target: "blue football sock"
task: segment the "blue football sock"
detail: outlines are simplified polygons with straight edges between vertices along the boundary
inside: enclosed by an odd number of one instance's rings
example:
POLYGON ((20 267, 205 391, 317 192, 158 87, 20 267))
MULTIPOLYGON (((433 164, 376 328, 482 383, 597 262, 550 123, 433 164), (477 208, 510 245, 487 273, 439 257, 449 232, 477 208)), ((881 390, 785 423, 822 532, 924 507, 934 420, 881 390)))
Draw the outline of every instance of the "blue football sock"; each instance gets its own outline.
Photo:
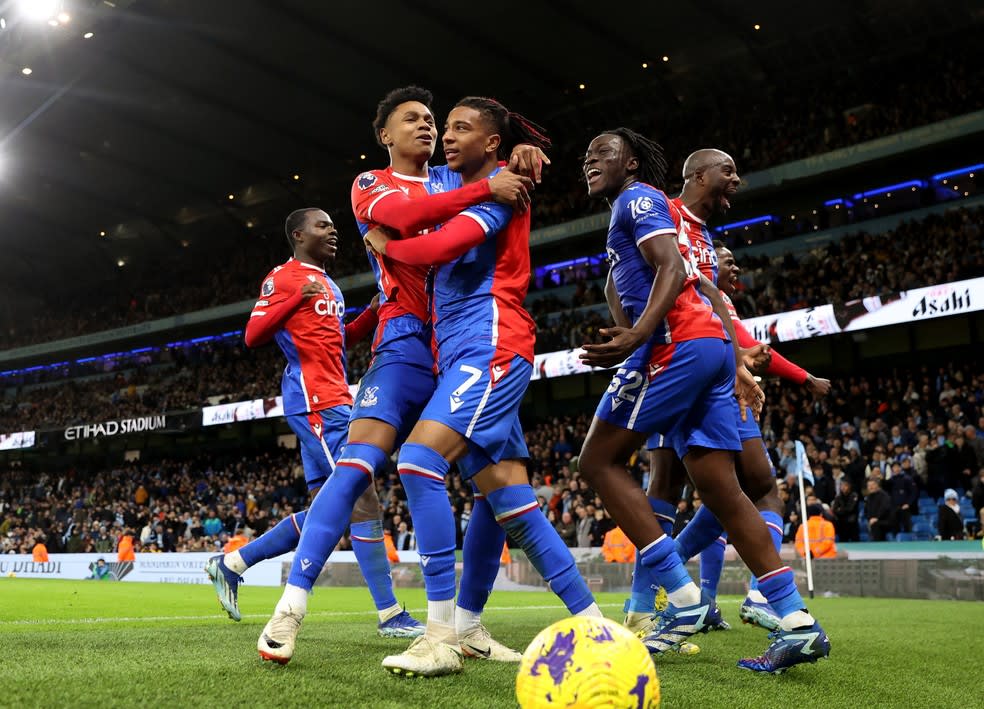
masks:
POLYGON ((793 571, 790 567, 785 566, 758 577, 758 590, 765 596, 769 603, 780 618, 784 618, 791 613, 804 609, 805 605, 796 587, 793 571))
POLYGON ((301 533, 301 529, 304 525, 307 510, 290 515, 283 519, 273 528, 238 550, 242 559, 248 566, 252 566, 261 561, 273 558, 296 549, 301 533))
POLYGON ((685 562, 697 555, 724 533, 724 529, 710 510, 706 505, 702 505, 690 521, 676 539, 677 552, 681 559, 685 562))
MULTIPOLYGON (((329 556, 348 526, 355 503, 371 483, 374 472, 385 463, 388 456, 376 446, 360 443, 349 443, 342 449, 334 471, 312 502, 297 548, 288 578, 289 584, 308 590, 312 588, 329 556)), ((369 582, 369 576, 363 567, 363 573, 369 582)))
MULTIPOLYGON (((761 511, 760 513, 768 528, 777 552, 781 554, 783 534, 783 518, 775 512, 767 511, 761 511)), ((758 579, 752 573, 750 583, 750 590, 758 590, 758 579)))
POLYGON ((478 614, 482 613, 499 571, 502 552, 506 537, 505 529, 497 523, 491 506, 483 494, 476 491, 471 516, 463 541, 463 566, 457 604, 462 609, 478 614))
POLYGON ((523 550, 533 565, 573 615, 593 605, 594 599, 584 579, 578 570, 573 557, 555 529, 541 512, 532 488, 527 484, 507 486, 491 492, 486 496, 497 521, 523 550))
POLYGON ((428 601, 443 601, 453 599, 455 595, 455 543, 454 518, 447 496, 444 480, 450 466, 447 460, 428 446, 409 443, 402 446, 397 467, 405 490, 416 537, 428 601))
POLYGON ((700 586, 709 596, 716 599, 716 596, 724 561, 724 555, 727 543, 725 537, 720 537, 700 552, 699 566, 700 570, 700 586))
POLYGON ((643 563, 653 574, 657 584, 663 586, 669 594, 692 582, 692 581, 677 552, 674 541, 669 535, 665 535, 653 542, 639 552, 643 563))
MULTIPOLYGON (((634 612, 653 613, 658 584, 651 570, 643 564, 641 555, 637 551, 632 580, 631 594, 625 607, 625 612, 634 612)), ((647 497, 663 533, 671 536, 676 515, 676 507, 667 501, 647 497)))
POLYGON ((379 519, 351 523, 351 537, 352 547, 364 578, 365 578, 377 610, 382 610, 390 608, 397 604, 394 593, 389 561, 385 547, 382 523, 379 519))

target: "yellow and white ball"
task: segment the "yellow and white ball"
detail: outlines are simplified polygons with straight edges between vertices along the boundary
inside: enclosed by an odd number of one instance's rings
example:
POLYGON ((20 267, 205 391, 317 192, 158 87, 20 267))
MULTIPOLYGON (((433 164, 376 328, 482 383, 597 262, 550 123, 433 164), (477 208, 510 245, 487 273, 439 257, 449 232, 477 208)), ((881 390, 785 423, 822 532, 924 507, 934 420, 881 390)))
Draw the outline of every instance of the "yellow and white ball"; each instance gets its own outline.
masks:
POLYGON ((589 709, 604 707, 632 709, 653 709, 659 705, 660 695, 659 682, 651 656, 638 637, 615 621, 602 618, 570 617, 553 624, 539 633, 524 652, 517 677, 516 694, 521 709, 555 708, 559 707, 589 709))

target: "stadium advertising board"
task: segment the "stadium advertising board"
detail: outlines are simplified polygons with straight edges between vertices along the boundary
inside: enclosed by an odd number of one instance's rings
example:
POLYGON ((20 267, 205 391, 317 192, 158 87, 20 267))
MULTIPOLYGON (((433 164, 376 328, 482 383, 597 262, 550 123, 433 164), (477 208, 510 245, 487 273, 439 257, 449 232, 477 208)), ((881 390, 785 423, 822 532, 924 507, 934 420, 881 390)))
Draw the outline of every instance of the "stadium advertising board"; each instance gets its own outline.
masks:
POLYGON ((36 432, 32 431, 25 431, 8 434, 0 434, 0 450, 13 450, 29 448, 34 446, 36 442, 36 432))
POLYGON ((163 429, 167 426, 167 418, 164 414, 108 421, 99 423, 74 426, 64 429, 64 439, 71 441, 133 433, 145 432, 163 429))
POLYGON ((283 416, 283 396, 278 396, 274 398, 235 402, 205 407, 202 411, 202 425, 207 426, 283 416))
MULTIPOLYGON (((113 580, 133 582, 197 584, 211 584, 210 580, 203 570, 211 552, 195 553, 136 553, 134 561, 120 562, 115 560, 115 554, 84 553, 80 554, 50 554, 48 562, 34 562, 30 554, 10 555, 0 555, 0 576, 13 576, 21 578, 42 578, 82 580, 93 578, 93 569, 99 559, 104 559, 109 569, 109 577, 113 580)), ((248 569, 244 576, 248 583, 260 586, 279 586, 281 582, 282 566, 283 562, 290 559, 290 554, 261 562, 248 569)))
POLYGON ((902 292, 850 301, 840 305, 832 304, 741 320, 757 340, 764 342, 783 342, 812 338, 844 332, 850 332, 968 313, 984 309, 984 277, 909 290, 902 292))

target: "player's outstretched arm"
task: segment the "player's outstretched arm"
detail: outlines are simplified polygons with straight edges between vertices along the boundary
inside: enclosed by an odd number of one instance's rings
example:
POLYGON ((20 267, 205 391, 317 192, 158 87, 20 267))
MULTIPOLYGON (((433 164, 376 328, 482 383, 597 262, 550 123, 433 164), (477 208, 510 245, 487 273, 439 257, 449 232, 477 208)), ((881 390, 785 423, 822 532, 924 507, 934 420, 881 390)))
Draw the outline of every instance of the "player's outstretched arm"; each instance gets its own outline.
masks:
POLYGON ((619 326, 599 330, 600 335, 612 338, 603 344, 585 344, 580 359, 591 366, 610 367, 619 363, 652 336, 653 332, 664 319, 676 300, 687 277, 686 268, 676 242, 675 234, 659 234, 645 240, 639 246, 641 253, 656 273, 647 303, 642 313, 634 325, 628 328, 619 326))
MULTIPOLYGON (((773 349, 770 352, 771 358, 765 370, 766 374, 779 377, 803 386, 814 395, 821 397, 825 396, 829 393, 831 386, 830 380, 816 377, 809 373, 804 369, 789 360, 773 349)), ((740 343, 744 349, 760 343, 751 335, 740 321, 734 321, 734 327, 740 343)))
POLYGON ((484 241, 486 233, 480 224, 470 216, 460 215, 449 221, 445 226, 435 233, 404 239, 396 239, 384 229, 376 228, 369 231, 363 239, 377 253, 401 262, 414 265, 438 265, 450 262, 484 241))
POLYGON ((345 325, 345 336, 346 346, 355 344, 367 337, 376 327, 378 323, 379 293, 377 293, 373 298, 368 306, 351 322, 345 325))
POLYGON ((320 294, 324 292, 324 288, 320 283, 308 282, 291 295, 276 301, 266 298, 266 305, 261 306, 264 300, 259 301, 251 313, 244 335, 245 344, 249 347, 257 347, 268 343, 300 306, 303 301, 320 294))
MULTIPOLYGON (((520 211, 526 211, 530 203, 529 193, 533 184, 530 178, 508 172, 502 171, 492 177, 468 184, 458 189, 412 198, 395 188, 385 192, 366 208, 366 220, 390 227, 403 234, 413 235, 425 229, 430 229, 451 219, 467 208, 491 200, 510 206, 520 211)), ((353 188, 353 203, 357 204, 362 192, 359 186, 360 176, 353 188)))

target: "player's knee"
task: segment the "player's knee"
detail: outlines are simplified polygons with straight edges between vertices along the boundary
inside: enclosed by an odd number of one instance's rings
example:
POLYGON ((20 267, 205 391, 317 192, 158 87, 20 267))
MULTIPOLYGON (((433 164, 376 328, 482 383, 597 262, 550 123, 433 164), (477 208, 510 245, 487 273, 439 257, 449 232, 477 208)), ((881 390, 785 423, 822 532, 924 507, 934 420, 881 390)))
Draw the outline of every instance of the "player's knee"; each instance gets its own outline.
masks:
POLYGON ((351 518, 351 522, 358 522, 371 521, 379 519, 381 515, 381 509, 377 493, 374 486, 370 485, 366 490, 359 498, 354 506, 351 518))

